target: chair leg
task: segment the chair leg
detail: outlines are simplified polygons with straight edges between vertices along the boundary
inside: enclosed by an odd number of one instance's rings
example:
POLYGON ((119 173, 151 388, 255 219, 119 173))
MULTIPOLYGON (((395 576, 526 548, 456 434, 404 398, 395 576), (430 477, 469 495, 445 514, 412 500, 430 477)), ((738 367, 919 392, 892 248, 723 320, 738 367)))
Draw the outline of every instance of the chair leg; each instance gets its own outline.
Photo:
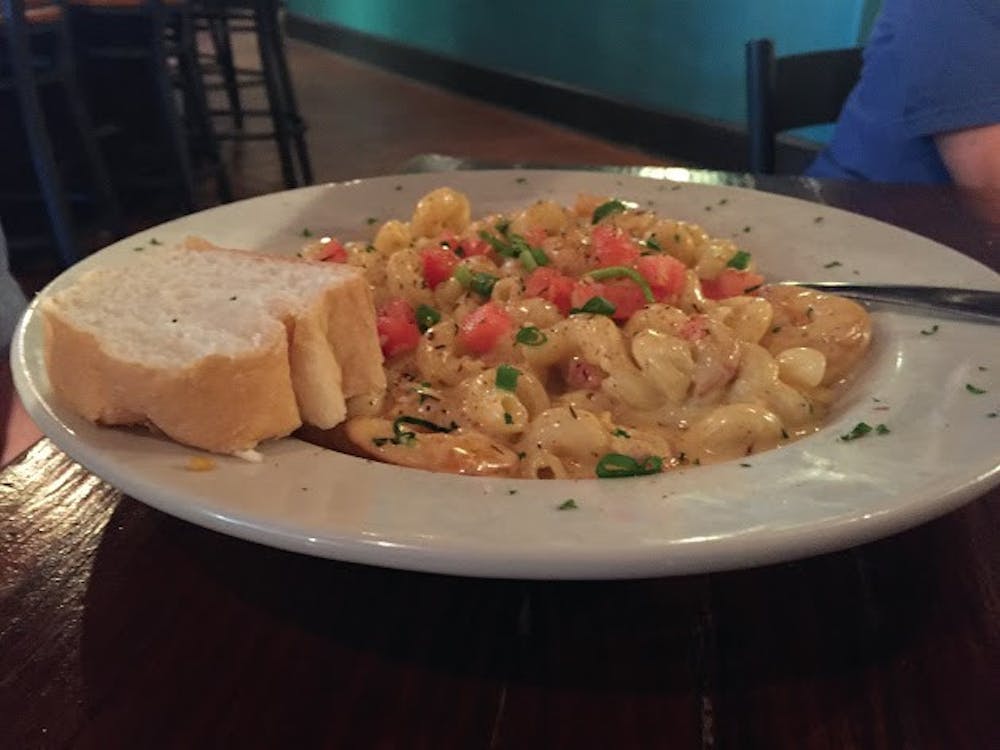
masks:
POLYGON ((298 109, 294 90, 287 64, 287 57, 284 42, 276 14, 269 15, 268 22, 273 28, 273 32, 270 36, 275 47, 275 55, 276 65, 284 95, 284 100, 286 108, 285 113, 291 123, 303 184, 307 185, 312 184, 313 178, 311 164, 305 137, 305 126, 298 109))
POLYGON ((195 207, 195 186, 191 161, 184 129, 178 112, 174 91, 166 66, 166 56, 162 36, 162 29, 154 26, 153 39, 154 54, 150 63, 161 110, 162 120, 167 130, 167 136, 173 152, 173 167, 180 185, 183 209, 191 213, 195 207))
POLYGON ((224 88, 231 112, 235 129, 242 130, 244 125, 244 115, 237 80, 228 19, 222 17, 209 19, 209 29, 215 51, 215 57, 222 79, 224 88))
POLYGON ((108 228, 115 237, 122 237, 125 232, 122 211, 112 180, 96 137, 93 122, 84 102, 83 93, 79 85, 68 34, 63 26, 60 42, 63 46, 63 87, 66 94, 70 115, 73 120, 81 141, 95 191, 103 207, 108 228))
POLYGON ((195 41, 189 18, 182 18, 180 22, 177 56, 181 75, 186 84, 187 101, 191 107, 190 118, 197 127, 214 168, 219 198, 221 202, 230 202, 232 198, 231 186, 221 154, 219 143, 209 109, 200 67, 198 65, 195 41))
POLYGON ((71 213, 57 166, 48 129, 31 67, 30 55, 26 41, 21 34, 13 33, 10 37, 9 51, 18 102, 33 164, 37 176, 59 256, 65 266, 71 265, 80 259, 71 213))
POLYGON ((276 59, 277 55, 273 39, 277 32, 276 24, 271 20, 275 11, 274 5, 266 0, 258 0, 255 4, 257 12, 257 39, 259 55, 280 158, 284 183, 287 188, 299 187, 292 158, 287 114, 288 110, 283 93, 276 59))

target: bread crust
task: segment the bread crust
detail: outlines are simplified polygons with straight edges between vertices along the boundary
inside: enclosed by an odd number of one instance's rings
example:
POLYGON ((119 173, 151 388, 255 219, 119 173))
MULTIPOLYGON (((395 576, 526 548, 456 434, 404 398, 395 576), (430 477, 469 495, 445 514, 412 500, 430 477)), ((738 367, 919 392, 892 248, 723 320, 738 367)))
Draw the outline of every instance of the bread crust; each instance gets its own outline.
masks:
POLYGON ((287 341, 283 335, 271 336, 265 345, 237 358, 211 355, 186 368, 160 369, 113 357, 106 352, 97 337, 65 320, 54 305, 44 305, 45 359, 50 382, 57 397, 86 419, 105 425, 149 424, 180 443, 219 453, 233 453, 253 449, 260 440, 286 436, 302 425, 291 382, 287 341))

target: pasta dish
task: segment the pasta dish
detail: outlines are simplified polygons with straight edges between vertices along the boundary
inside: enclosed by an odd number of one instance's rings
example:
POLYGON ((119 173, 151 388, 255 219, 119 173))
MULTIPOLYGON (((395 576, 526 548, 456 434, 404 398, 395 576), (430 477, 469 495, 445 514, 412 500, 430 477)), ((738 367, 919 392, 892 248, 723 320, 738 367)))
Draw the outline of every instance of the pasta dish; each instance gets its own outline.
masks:
POLYGON ((869 316, 861 306, 847 299, 796 288, 765 285, 752 256, 730 239, 713 237, 694 224, 666 217, 619 199, 583 195, 570 208, 542 199, 516 212, 473 218, 469 199, 455 190, 442 187, 421 198, 409 220, 390 220, 380 226, 370 241, 342 242, 328 236, 309 244, 301 254, 309 259, 348 263, 362 270, 373 290, 388 386, 385 392, 353 398, 338 437, 356 453, 394 464, 444 472, 534 478, 604 478, 650 474, 685 466, 737 459, 780 446, 817 430, 842 384, 860 365, 872 336, 869 316))

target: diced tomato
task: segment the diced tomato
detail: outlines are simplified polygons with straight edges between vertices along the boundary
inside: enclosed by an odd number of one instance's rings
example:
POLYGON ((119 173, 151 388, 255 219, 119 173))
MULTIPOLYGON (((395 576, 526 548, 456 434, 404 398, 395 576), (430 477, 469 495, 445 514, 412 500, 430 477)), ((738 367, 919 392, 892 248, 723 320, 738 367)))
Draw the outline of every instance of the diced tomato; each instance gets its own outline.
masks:
POLYGON ((462 240, 459 244, 459 250, 455 253, 465 257, 485 256, 490 254, 492 249, 488 242, 479 238, 469 238, 462 240))
POLYGON ((484 354, 493 349, 502 337, 510 333, 512 326, 512 321, 504 310, 494 302, 487 302, 468 315, 461 323, 457 338, 460 344, 468 351, 475 354, 484 354))
POLYGON ((700 340, 708 335, 708 317, 704 315, 696 315, 689 318, 679 329, 679 335, 684 339, 692 342, 700 340))
POLYGON ((540 297, 556 305, 562 314, 566 316, 572 306, 571 295, 576 282, 571 278, 548 266, 543 266, 532 271, 525 281, 525 296, 530 298, 535 297, 540 297))
POLYGON ((455 267, 459 262, 459 258, 452 252, 441 247, 428 247, 420 251, 424 278, 428 286, 433 289, 442 282, 450 278, 455 267))
POLYGON ((401 353, 415 349, 420 339, 420 334, 413 309, 406 300, 396 299, 383 306, 377 313, 377 330, 382 351, 384 356, 389 358, 401 353))
POLYGON ((602 282, 580 281, 575 284, 571 296, 571 304, 573 308, 582 308, 588 300, 596 296, 604 298, 614 306, 615 310, 611 317, 617 321, 624 321, 629 319, 635 312, 644 307, 647 303, 640 286, 632 280, 621 279, 602 282))
POLYGON ((604 297, 610 301, 616 308, 612 318, 618 321, 626 321, 636 312, 644 307, 647 303, 641 287, 632 280, 622 279, 604 283, 604 297))
POLYGON ((311 259, 321 261, 329 262, 346 263, 348 258, 347 252, 344 246, 337 240, 332 238, 328 241, 315 244, 316 249, 310 253, 311 259))
POLYGON ((685 279, 686 267, 680 260, 668 255, 650 255, 640 257, 636 262, 636 269, 649 283, 655 298, 659 301, 675 296, 682 291, 685 279))
POLYGON ((763 276, 752 272, 726 268, 714 279, 706 279, 701 282, 704 296, 710 299, 717 300, 740 296, 761 285, 764 280, 763 276))
POLYGON ((546 230, 540 227, 533 227, 525 232, 524 237, 531 246, 539 247, 548 236, 546 230))
POLYGON ((628 235, 613 226, 606 224, 600 224, 593 229, 592 237, 595 253, 596 267, 622 266, 631 267, 640 256, 640 249, 628 235))

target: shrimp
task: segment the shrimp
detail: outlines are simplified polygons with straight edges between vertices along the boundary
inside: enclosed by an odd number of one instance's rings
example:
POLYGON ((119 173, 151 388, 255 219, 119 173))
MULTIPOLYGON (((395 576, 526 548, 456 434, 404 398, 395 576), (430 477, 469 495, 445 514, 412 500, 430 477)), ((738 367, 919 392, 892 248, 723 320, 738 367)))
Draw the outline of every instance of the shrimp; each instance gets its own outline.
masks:
POLYGON ((365 454, 388 463, 432 471, 484 476, 509 476, 520 460, 515 452, 479 432, 462 428, 446 433, 434 432, 428 433, 413 431, 413 437, 404 441, 393 440, 394 431, 391 420, 374 417, 357 417, 347 422, 345 430, 350 441, 365 454))
POLYGON ((798 347, 808 347, 820 351, 826 358, 826 371, 821 382, 824 386, 838 382, 855 368, 868 349, 871 337, 871 321, 866 309, 851 300, 795 287, 770 286, 760 290, 760 295, 772 304, 773 312, 772 326, 760 342, 775 358, 783 351, 798 347))

